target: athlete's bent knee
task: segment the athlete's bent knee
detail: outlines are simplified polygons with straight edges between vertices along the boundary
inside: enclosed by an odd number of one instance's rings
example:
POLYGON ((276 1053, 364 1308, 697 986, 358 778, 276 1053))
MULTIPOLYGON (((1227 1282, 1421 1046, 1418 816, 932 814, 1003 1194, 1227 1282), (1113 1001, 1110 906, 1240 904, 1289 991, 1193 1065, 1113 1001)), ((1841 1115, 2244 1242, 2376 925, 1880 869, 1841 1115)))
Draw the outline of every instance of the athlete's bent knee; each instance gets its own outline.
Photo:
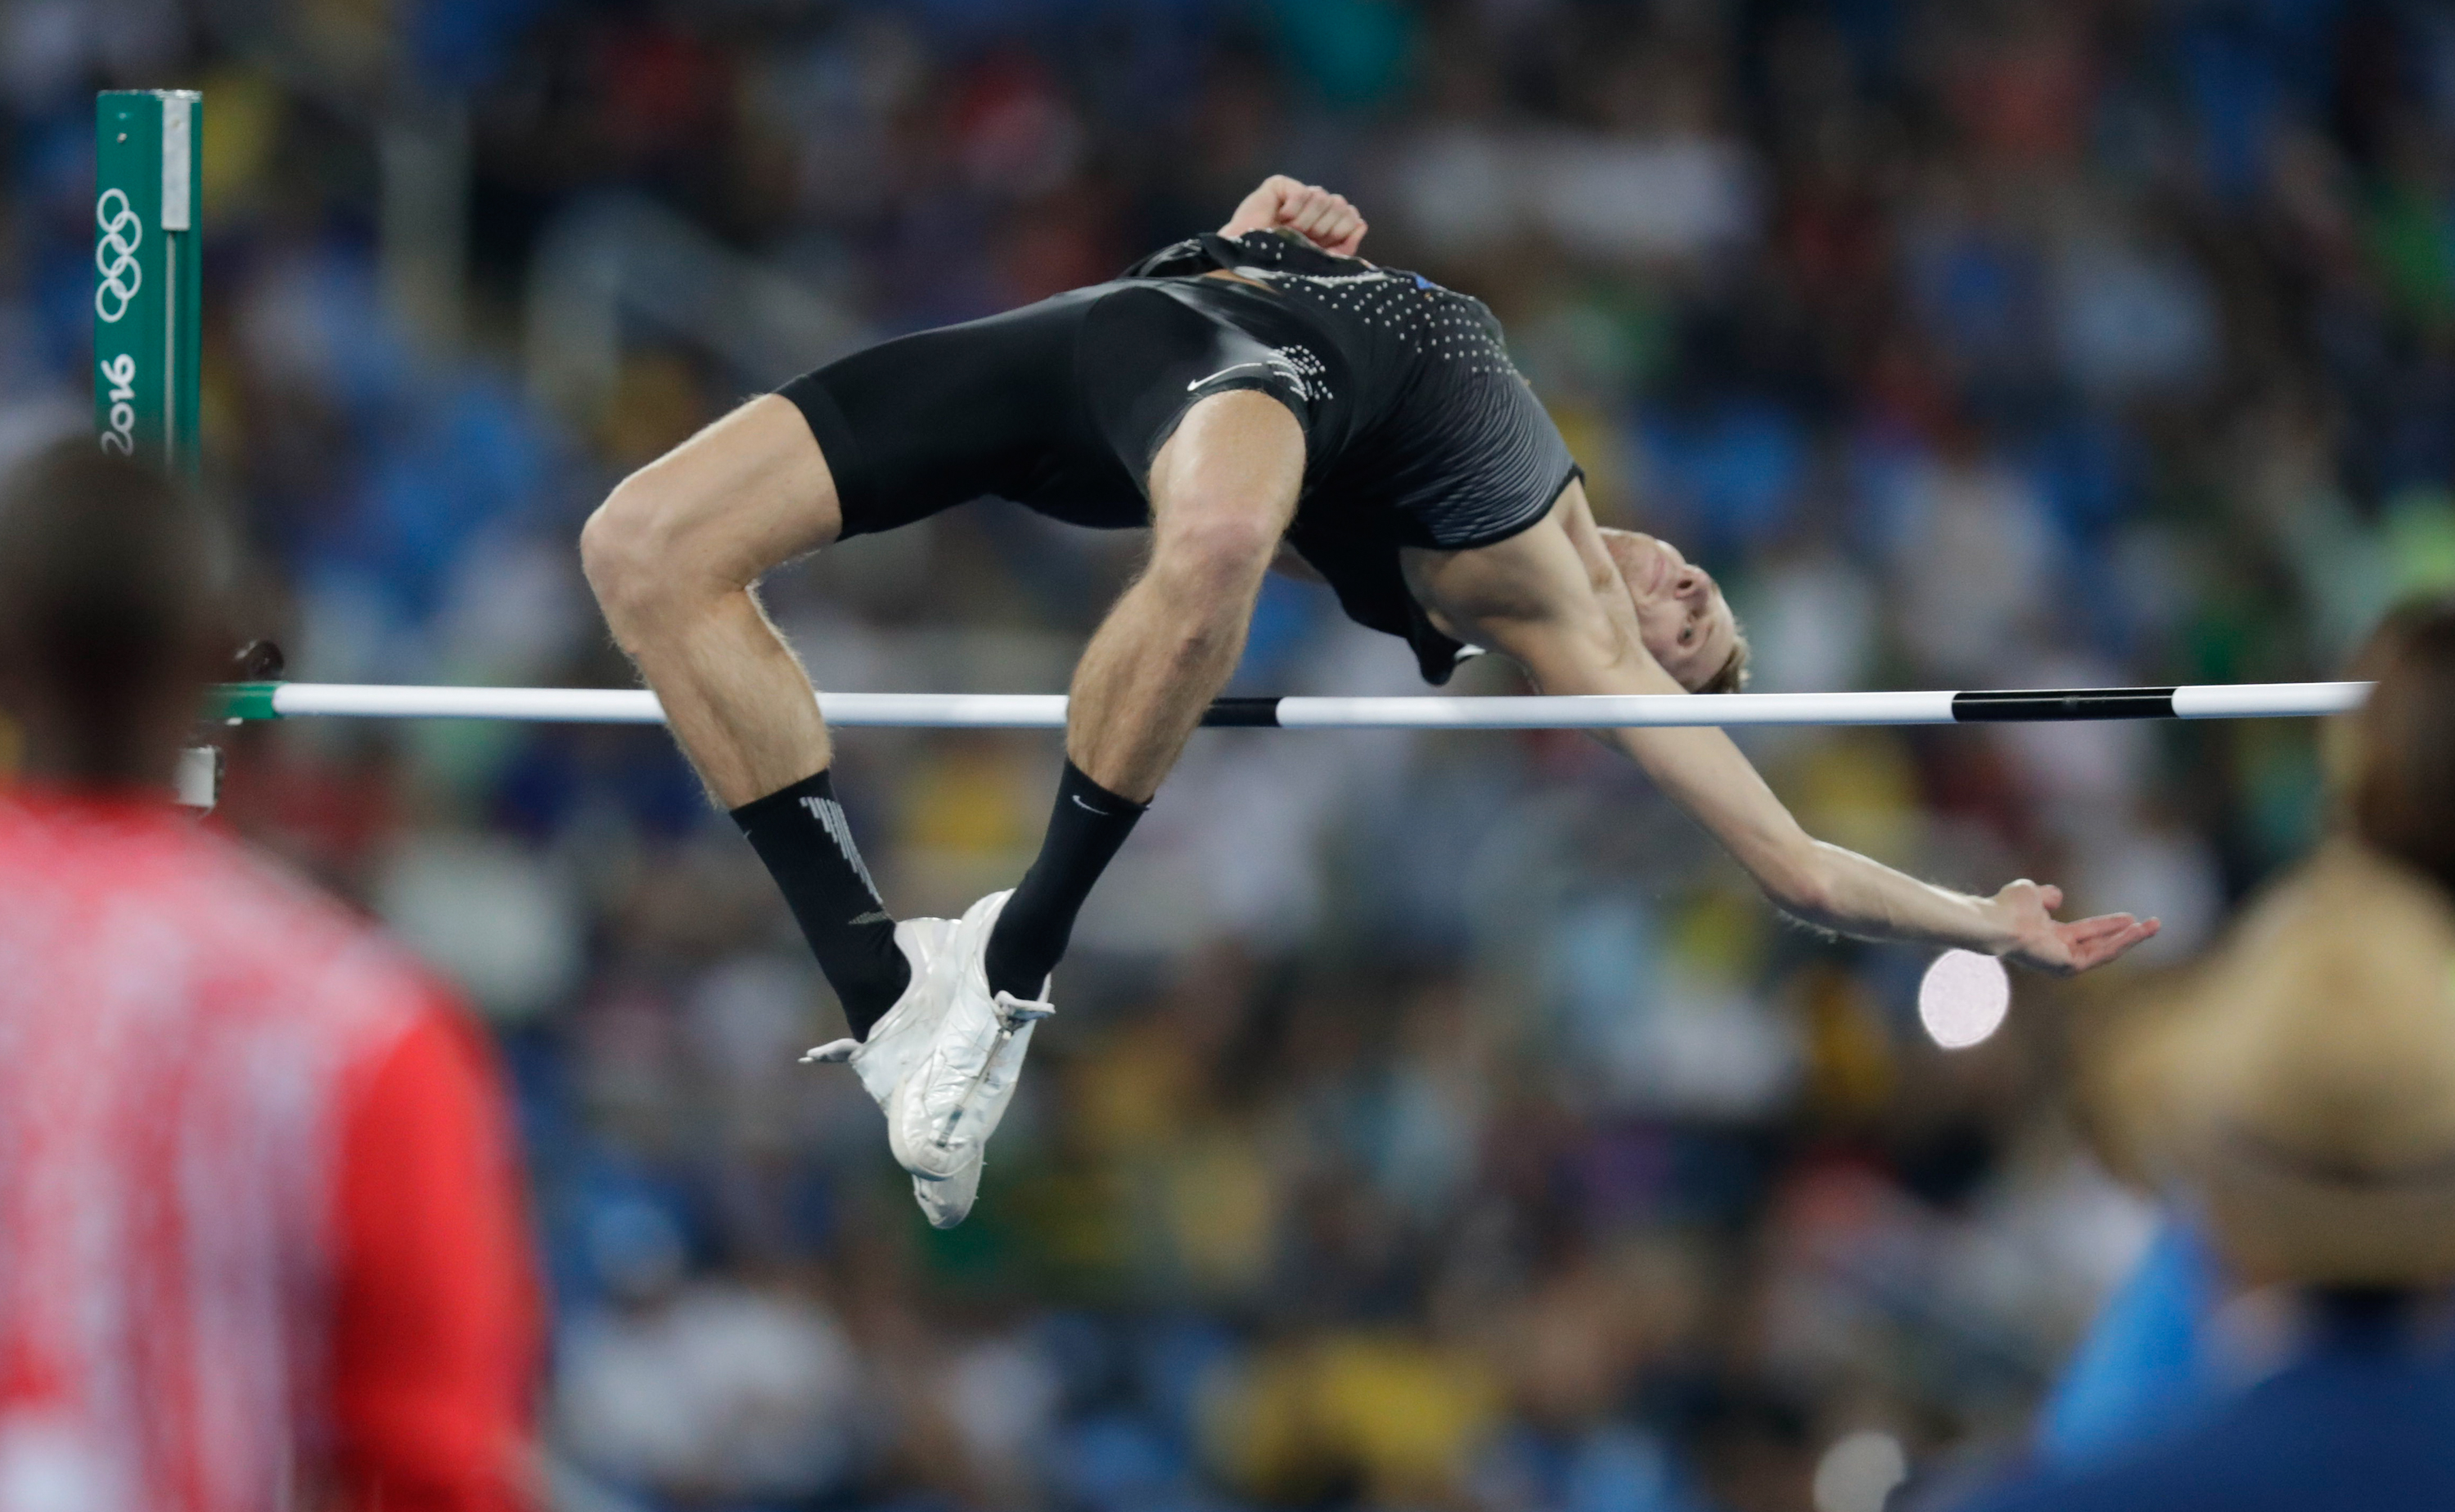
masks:
POLYGON ((1158 533, 1154 539, 1151 574, 1168 579, 1173 586, 1201 598, 1234 598, 1255 591, 1277 552, 1282 533, 1279 521, 1261 512, 1218 509, 1198 512, 1195 518, 1182 519, 1158 533))
POLYGON ((670 523, 677 513, 664 486, 643 472, 625 478, 591 514, 581 529, 579 543, 583 572, 619 639, 653 622, 659 613, 689 593, 687 564, 679 559, 670 523))

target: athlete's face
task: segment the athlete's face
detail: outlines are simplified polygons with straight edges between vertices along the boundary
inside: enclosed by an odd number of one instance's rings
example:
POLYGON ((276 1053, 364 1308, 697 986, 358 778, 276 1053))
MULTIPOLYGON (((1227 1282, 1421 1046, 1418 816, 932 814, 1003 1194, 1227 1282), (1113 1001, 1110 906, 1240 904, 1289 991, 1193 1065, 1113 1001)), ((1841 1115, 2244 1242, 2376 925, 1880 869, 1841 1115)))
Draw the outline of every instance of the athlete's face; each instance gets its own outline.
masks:
POLYGON ((1644 533, 1605 529, 1602 534, 1625 582, 1646 649, 1681 685, 1693 691, 1707 684, 1729 661, 1737 638, 1737 622, 1717 583, 1702 569, 1687 561, 1674 547, 1644 533))

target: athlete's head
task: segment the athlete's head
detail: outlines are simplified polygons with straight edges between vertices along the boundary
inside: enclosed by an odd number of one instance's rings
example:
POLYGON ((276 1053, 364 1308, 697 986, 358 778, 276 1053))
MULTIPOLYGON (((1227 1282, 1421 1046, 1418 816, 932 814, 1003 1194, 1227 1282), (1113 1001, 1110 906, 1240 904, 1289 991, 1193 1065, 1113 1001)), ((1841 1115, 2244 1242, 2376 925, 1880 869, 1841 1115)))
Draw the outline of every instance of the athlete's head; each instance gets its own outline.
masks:
POLYGON ((144 466, 100 454, 91 438, 73 438, 38 450, 0 478, 0 716, 15 729, 25 776, 47 783, 95 790, 167 786, 183 736, 195 717, 204 687, 230 655, 230 607, 226 588, 233 562, 232 544, 214 514, 179 484, 144 466))
POLYGON ((1718 694, 1741 692, 1747 679, 1749 644, 1733 610, 1712 575, 1687 560, 1671 544, 1642 533, 1605 528, 1600 531, 1632 600, 1644 645, 1661 666, 1691 692, 1718 694))

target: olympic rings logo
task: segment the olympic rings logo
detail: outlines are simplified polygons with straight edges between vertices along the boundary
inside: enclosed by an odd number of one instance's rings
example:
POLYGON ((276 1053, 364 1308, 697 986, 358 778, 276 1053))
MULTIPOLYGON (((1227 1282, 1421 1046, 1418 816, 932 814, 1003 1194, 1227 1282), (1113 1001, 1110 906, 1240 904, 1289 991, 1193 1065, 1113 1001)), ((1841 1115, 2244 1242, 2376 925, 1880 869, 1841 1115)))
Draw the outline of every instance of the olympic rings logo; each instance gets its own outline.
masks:
POLYGON ((108 324, 122 320, 142 286, 142 270, 136 254, 143 237, 142 221, 124 191, 114 188, 105 191, 97 200, 96 222, 100 233, 95 250, 95 264, 102 280, 95 292, 94 305, 97 317, 108 324))

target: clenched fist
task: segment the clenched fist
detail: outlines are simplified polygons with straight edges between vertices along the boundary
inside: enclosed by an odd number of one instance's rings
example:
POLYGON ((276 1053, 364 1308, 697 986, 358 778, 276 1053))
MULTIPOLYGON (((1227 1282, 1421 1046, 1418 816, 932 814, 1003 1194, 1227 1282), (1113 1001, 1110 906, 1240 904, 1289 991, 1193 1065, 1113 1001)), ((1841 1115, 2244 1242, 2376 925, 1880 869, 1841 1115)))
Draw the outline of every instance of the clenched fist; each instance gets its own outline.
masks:
POLYGON ((1369 226, 1346 197, 1285 175, 1273 174, 1243 200, 1218 234, 1230 239, 1251 231, 1284 228, 1297 232, 1315 247, 1338 255, 1354 255, 1369 226))

